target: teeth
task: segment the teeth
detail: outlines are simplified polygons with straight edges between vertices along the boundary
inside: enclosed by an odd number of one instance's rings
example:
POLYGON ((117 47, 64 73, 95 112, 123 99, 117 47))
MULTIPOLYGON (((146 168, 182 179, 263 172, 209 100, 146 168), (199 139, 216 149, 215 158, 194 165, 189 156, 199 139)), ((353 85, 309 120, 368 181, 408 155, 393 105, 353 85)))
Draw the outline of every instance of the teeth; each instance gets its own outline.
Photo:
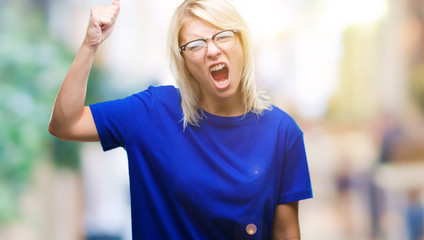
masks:
POLYGON ((227 83, 228 81, 228 79, 224 79, 226 80, 220 81, 218 82, 217 80, 218 85, 223 85, 227 83))
POLYGON ((225 67, 225 64, 221 64, 217 65, 211 68, 210 71, 213 72, 211 71, 216 71, 220 70, 225 67))

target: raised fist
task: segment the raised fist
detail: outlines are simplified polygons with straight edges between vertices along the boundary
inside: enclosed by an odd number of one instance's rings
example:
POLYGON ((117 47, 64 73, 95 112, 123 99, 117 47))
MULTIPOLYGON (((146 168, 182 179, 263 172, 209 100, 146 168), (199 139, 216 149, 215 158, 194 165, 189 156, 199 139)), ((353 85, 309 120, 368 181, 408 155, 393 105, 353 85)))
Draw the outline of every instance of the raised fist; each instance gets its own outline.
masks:
POLYGON ((91 10, 91 14, 85 38, 83 43, 92 48, 97 48, 102 42, 106 40, 113 30, 114 24, 118 15, 120 7, 120 0, 114 0, 113 4, 97 6, 93 6, 91 10))

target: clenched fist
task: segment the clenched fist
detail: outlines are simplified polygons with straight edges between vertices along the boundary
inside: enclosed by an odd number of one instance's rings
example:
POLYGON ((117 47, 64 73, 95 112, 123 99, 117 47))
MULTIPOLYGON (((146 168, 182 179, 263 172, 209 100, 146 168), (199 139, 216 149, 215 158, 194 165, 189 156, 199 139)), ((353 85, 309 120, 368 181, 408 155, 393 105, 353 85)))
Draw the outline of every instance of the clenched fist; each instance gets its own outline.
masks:
POLYGON ((91 8, 91 14, 85 38, 83 43, 92 48, 97 48, 102 42, 106 40, 113 30, 114 24, 118 15, 120 7, 120 0, 115 0, 112 4, 107 5, 95 6, 91 8))

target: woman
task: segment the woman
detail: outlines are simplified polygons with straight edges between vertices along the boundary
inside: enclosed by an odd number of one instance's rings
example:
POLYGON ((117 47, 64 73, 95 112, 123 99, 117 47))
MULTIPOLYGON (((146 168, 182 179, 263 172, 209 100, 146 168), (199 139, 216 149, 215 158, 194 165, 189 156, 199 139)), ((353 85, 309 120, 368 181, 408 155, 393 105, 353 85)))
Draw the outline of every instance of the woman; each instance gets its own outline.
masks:
POLYGON ((110 5, 93 7, 85 39, 58 93, 49 127, 51 134, 63 140, 82 141, 100 141, 104 150, 122 147, 127 151, 129 167, 133 239, 300 239, 298 216, 298 201, 312 197, 312 193, 302 133, 292 118, 281 110, 269 104, 266 97, 256 88, 252 45, 246 25, 235 9, 226 0, 186 0, 177 9, 171 22, 168 44, 172 69, 179 87, 167 86, 153 87, 124 99, 84 106, 88 76, 96 51, 101 43, 110 35, 119 11, 120 0, 116 0, 110 5))

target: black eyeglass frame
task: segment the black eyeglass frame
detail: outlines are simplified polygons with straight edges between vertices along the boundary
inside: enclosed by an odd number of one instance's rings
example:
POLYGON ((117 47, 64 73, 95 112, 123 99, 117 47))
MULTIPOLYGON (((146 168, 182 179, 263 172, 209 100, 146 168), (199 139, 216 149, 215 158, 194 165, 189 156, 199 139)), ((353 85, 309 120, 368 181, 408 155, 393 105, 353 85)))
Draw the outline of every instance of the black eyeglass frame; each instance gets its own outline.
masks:
POLYGON ((231 31, 236 35, 239 31, 238 29, 226 29, 228 30, 224 30, 217 33, 212 36, 213 37, 202 39, 197 39, 190 41, 186 43, 180 47, 180 52, 184 51, 186 50, 186 46, 191 43, 197 41, 202 40, 200 41, 204 41, 207 45, 207 41, 210 39, 214 41, 215 44, 215 42, 214 38, 218 35, 224 32, 231 31))

